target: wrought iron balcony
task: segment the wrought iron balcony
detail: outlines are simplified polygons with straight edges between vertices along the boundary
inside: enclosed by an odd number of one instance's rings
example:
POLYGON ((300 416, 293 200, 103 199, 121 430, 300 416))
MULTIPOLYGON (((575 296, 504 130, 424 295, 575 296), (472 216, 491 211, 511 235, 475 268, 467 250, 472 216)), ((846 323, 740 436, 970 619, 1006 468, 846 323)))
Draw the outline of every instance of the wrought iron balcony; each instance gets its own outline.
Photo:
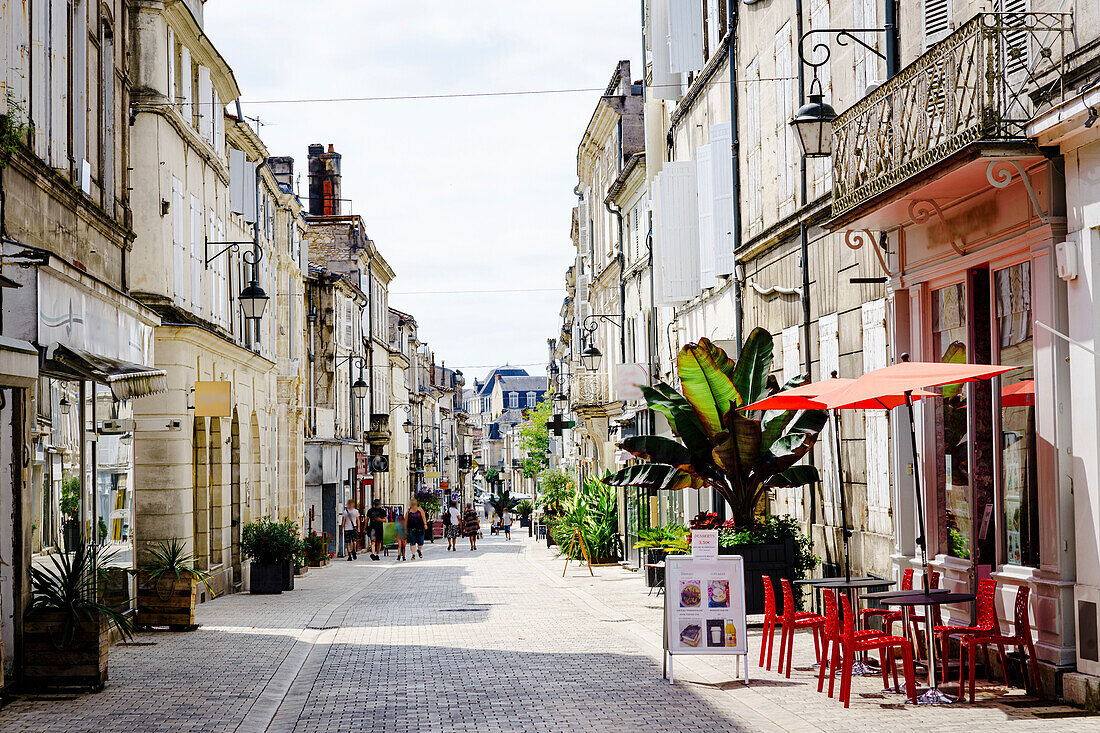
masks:
POLYGON ((1026 124, 1038 111, 1062 99, 1066 46, 1071 17, 1065 13, 980 13, 835 119, 832 216, 835 220, 845 216, 872 199, 954 157, 974 145, 984 143, 1027 143, 1026 124))
POLYGON ((610 402, 607 375, 601 372, 582 372, 573 375, 570 381, 570 404, 572 408, 577 409, 590 408, 604 406, 610 402))

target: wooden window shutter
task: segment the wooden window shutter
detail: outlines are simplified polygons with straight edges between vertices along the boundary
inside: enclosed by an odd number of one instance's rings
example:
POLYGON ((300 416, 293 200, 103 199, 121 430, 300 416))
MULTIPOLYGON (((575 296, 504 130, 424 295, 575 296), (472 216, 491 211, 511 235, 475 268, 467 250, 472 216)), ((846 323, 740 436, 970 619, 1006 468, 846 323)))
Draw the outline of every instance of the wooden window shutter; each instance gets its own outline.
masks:
POLYGON ((713 199, 714 255, 715 273, 718 277, 734 273, 735 259, 734 254, 736 246, 733 230, 733 167, 730 123, 720 123, 710 126, 712 187, 713 199))
POLYGON ((697 241, 699 256, 699 268, 700 288, 709 288, 718 284, 715 272, 715 240, 712 153, 713 145, 703 145, 695 150, 698 224, 698 234, 697 241))
POLYGON ((952 24, 952 5, 951 0, 923 0, 922 14, 923 36, 923 45, 926 49, 943 39, 951 32, 952 24))
POLYGON ((50 163, 53 168, 68 170, 68 120, 69 74, 68 70, 69 56, 69 17, 67 0, 51 0, 50 31, 50 163))
POLYGON ((49 0, 33 0, 21 3, 25 7, 30 6, 30 66, 19 69, 30 80, 31 90, 31 102, 28 117, 32 124, 33 135, 32 142, 34 152, 41 159, 45 160, 48 156, 48 135, 50 115, 48 107, 49 94, 48 73, 51 66, 48 62, 49 50, 49 0))
POLYGON ((702 29, 703 24, 701 0, 667 0, 668 4, 669 34, 668 33, 669 67, 674 74, 700 70, 704 64, 702 29))
POLYGON ((176 302, 185 305, 187 300, 184 284, 184 274, 189 264, 185 255, 185 236, 184 232, 185 212, 185 201, 182 180, 173 177, 172 200, 173 254, 173 292, 176 302))
POLYGON ((666 163, 658 177, 660 235, 658 241, 662 301, 665 305, 688 301, 699 293, 698 221, 696 169, 694 161, 666 163))
POLYGON ((648 60, 651 65, 649 84, 646 93, 656 99, 677 100, 681 97, 681 75, 672 72, 670 68, 669 37, 669 6, 667 0, 648 0, 648 24, 646 36, 648 60))
POLYGON ((191 278, 190 301, 193 312, 198 313, 203 310, 202 283, 202 273, 205 257, 205 236, 202 207, 201 202, 197 197, 192 195, 190 212, 191 216, 191 245, 190 249, 191 259, 191 278))
POLYGON ((192 102, 193 98, 193 68, 189 49, 185 46, 180 47, 180 73, 179 77, 180 93, 180 112, 187 124, 194 124, 194 114, 192 102))

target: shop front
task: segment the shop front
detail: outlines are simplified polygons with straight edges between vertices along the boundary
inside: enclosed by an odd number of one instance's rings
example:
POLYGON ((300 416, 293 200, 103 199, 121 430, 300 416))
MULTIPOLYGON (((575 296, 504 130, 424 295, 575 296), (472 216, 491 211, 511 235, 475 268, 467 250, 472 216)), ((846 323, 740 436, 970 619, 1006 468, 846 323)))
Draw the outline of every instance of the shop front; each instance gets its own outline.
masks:
MULTIPOLYGON (((999 28, 1000 20, 979 15, 836 120, 835 191, 830 229, 843 232, 848 247, 873 249, 889 292, 892 359, 908 354, 915 361, 1004 364, 1017 367, 994 381, 942 386, 940 398, 921 401, 916 408, 919 466, 912 466, 907 420, 893 426, 895 568, 918 567, 913 475, 918 468, 924 494, 929 558, 948 589, 973 592, 983 577, 998 580, 997 609, 1005 629, 1010 627, 1017 586, 1029 585, 1035 642, 1050 691, 1054 674, 1074 666, 1073 594, 1075 570, 1071 477, 1066 467, 1069 426, 1064 403, 1068 387, 1066 343, 1050 332, 1065 327, 1065 286, 1056 273, 1056 245, 1065 239, 1064 164, 1026 139, 1026 123, 1036 112, 1024 78, 1009 71, 987 86, 975 72, 1000 58, 1006 43, 1049 44, 1063 32, 1054 17, 1039 31, 999 28)), ((946 610, 947 623, 971 623, 971 607, 967 605, 946 610)), ((1059 63, 1056 57, 1037 57, 1036 63, 1059 63)))

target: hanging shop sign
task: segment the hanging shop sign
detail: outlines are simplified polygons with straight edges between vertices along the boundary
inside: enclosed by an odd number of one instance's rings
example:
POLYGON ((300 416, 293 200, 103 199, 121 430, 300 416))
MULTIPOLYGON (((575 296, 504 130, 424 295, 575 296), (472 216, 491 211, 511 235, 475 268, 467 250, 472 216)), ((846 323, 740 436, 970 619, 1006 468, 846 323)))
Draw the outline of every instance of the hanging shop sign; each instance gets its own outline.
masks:
POLYGON ((693 531, 692 542, 694 555, 690 556, 668 556, 665 561, 666 587, 664 613, 665 617, 665 677, 673 683, 673 657, 678 654, 705 655, 734 655, 737 660, 737 677, 741 676, 740 668, 744 666, 744 681, 748 683, 749 673, 743 557, 738 555, 717 555, 717 537, 711 554, 709 537, 693 531), (696 542, 702 542, 704 547, 696 549, 696 542))
POLYGON ((195 417, 231 417, 233 412, 231 381, 195 381, 194 386, 195 417))

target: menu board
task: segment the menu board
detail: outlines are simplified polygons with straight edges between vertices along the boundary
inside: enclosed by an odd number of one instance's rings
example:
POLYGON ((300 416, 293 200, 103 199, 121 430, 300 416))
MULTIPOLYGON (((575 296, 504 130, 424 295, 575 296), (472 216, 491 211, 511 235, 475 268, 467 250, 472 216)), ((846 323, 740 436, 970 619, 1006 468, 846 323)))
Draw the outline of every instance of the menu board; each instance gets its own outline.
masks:
POLYGON ((670 556, 666 558, 666 620, 667 648, 670 654, 748 654, 743 557, 736 555, 720 555, 712 559, 684 556, 670 556))

